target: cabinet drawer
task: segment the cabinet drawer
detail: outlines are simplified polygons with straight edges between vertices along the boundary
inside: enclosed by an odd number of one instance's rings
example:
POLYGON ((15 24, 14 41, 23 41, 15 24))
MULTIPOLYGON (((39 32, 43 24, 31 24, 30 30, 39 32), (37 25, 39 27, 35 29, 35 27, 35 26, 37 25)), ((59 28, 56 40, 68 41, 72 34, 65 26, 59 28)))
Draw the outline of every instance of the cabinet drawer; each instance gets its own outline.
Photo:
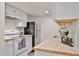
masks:
POLYGON ((11 45, 13 45, 14 44, 12 40, 10 41, 6 41, 5 44, 6 46, 11 45))

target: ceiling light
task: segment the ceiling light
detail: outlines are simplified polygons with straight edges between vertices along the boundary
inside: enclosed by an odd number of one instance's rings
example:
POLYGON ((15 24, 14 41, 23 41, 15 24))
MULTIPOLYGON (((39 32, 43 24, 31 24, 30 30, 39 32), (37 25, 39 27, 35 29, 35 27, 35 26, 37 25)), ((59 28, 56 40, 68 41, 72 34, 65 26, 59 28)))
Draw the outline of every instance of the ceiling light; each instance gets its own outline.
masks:
POLYGON ((46 13, 48 13, 47 9, 45 12, 46 13))

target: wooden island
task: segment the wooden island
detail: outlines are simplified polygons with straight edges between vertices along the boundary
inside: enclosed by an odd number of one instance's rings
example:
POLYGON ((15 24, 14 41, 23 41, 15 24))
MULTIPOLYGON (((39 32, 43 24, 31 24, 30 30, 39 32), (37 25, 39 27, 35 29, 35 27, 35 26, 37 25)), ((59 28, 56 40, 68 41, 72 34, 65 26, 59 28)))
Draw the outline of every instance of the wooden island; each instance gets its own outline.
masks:
POLYGON ((61 42, 59 37, 55 38, 49 39, 39 44, 32 49, 35 51, 34 54, 36 56, 79 56, 79 52, 77 48, 73 47, 71 47, 62 43, 61 42))

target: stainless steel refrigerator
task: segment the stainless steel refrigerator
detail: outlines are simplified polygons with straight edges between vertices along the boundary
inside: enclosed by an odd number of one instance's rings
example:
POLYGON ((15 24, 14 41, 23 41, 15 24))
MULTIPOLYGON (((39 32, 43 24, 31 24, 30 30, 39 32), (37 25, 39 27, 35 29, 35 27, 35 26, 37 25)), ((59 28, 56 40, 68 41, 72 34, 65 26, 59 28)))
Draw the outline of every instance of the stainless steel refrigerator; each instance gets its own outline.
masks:
POLYGON ((41 26, 40 22, 27 22, 27 27, 24 28, 24 34, 27 35, 32 35, 32 47, 40 43, 41 41, 41 26))

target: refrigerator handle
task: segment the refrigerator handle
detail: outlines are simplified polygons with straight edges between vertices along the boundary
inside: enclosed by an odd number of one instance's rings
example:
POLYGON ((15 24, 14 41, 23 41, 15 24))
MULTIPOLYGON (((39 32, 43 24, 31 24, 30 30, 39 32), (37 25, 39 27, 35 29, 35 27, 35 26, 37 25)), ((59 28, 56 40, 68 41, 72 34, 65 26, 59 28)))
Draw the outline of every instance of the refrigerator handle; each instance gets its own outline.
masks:
POLYGON ((38 27, 36 22, 36 37, 37 39, 38 31, 38 29, 37 31, 38 27))

